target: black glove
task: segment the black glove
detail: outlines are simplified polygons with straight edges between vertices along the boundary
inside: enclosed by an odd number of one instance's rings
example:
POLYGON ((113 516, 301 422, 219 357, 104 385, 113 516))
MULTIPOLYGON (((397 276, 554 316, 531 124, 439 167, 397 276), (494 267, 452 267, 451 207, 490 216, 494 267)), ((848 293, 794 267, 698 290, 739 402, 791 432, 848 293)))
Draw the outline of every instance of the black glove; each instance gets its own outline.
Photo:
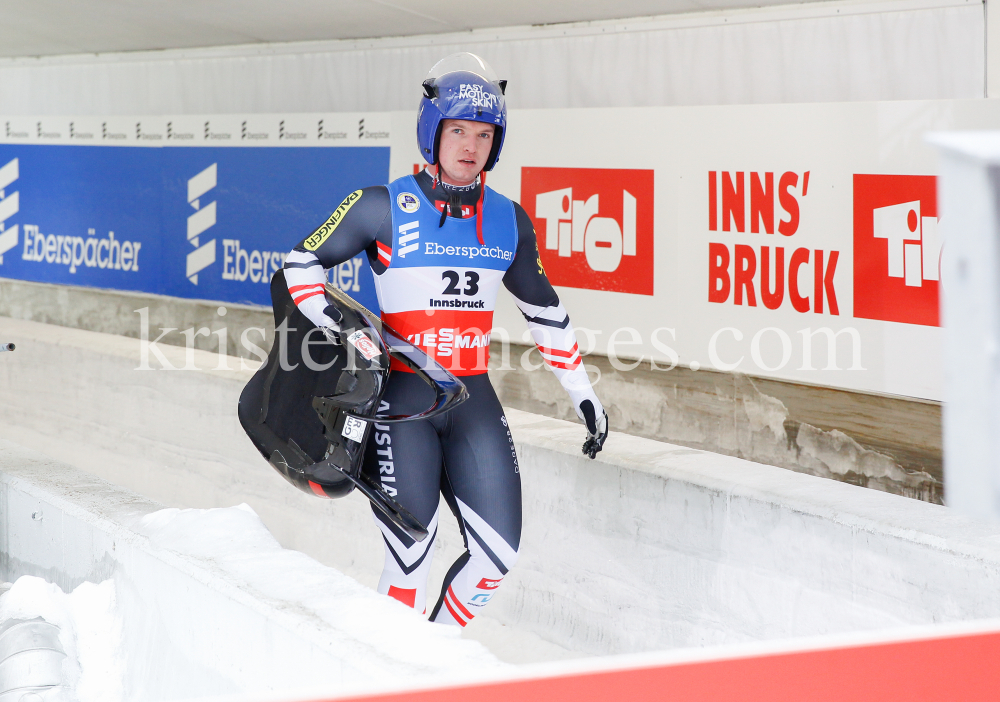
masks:
POLYGON ((588 435, 583 445, 582 452, 592 459, 601 451, 609 433, 608 414, 601 408, 601 417, 598 417, 593 404, 590 399, 581 401, 580 410, 584 417, 588 431, 588 435))
POLYGON ((339 324, 342 320, 343 316, 340 310, 332 305, 328 305, 324 310, 324 314, 331 320, 330 324, 319 327, 328 341, 332 344, 337 345, 342 345, 341 334, 341 329, 339 324))

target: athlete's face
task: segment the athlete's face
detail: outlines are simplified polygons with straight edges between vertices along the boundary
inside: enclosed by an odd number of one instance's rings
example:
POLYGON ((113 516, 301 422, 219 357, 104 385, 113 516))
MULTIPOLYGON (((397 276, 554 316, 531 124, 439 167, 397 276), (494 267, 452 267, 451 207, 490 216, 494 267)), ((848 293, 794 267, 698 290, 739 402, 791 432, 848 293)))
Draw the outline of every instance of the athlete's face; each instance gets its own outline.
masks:
POLYGON ((448 119, 443 122, 439 151, 439 162, 442 181, 454 185, 468 185, 474 182, 486 163, 492 148, 494 135, 494 126, 480 122, 448 119))

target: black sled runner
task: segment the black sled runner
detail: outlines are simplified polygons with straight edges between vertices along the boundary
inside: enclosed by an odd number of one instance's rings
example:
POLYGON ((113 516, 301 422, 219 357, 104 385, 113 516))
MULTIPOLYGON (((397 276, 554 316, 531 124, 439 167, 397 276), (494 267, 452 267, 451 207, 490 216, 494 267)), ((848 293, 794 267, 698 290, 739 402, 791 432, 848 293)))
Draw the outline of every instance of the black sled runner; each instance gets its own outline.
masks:
POLYGON ((289 294, 283 271, 279 270, 270 281, 276 332, 266 361, 244 388, 239 401, 238 416, 245 431, 263 457, 291 483, 307 493, 326 498, 340 498, 357 489, 406 534, 420 542, 427 536, 427 529, 385 491, 377 475, 363 470, 365 447, 374 423, 401 422, 430 417, 452 409, 469 397, 464 384, 357 302, 330 285, 326 285, 326 300, 341 316, 340 344, 332 342, 300 312, 289 294), (390 357, 404 364, 435 390, 435 402, 420 414, 404 416, 382 416, 377 413, 390 371, 390 357))

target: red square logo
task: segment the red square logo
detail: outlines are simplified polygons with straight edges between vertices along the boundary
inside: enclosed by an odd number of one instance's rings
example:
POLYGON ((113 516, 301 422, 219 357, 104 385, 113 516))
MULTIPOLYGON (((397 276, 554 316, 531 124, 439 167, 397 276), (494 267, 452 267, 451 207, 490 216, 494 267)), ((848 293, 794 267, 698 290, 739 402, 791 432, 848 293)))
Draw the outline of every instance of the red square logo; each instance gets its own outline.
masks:
POLYGON ((653 196, 653 170, 522 167, 521 203, 534 223, 541 259, 551 284, 560 286, 648 295, 653 295, 653 196))
POLYGON ((939 238, 936 196, 936 176, 874 175, 854 174, 854 317, 932 326, 939 326, 939 293, 941 242, 939 238))

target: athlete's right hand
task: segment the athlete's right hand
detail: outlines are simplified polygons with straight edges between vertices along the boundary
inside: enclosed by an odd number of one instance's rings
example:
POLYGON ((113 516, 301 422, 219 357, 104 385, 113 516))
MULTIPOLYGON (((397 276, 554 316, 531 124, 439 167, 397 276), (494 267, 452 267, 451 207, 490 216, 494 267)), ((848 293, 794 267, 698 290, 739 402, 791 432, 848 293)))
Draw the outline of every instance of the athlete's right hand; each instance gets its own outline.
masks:
POLYGON ((591 400, 587 399, 581 402, 579 409, 584 418, 588 432, 587 437, 583 445, 582 452, 592 459, 601 451, 609 433, 608 415, 602 406, 595 408, 591 400), (600 416, 596 411, 599 410, 600 416))

